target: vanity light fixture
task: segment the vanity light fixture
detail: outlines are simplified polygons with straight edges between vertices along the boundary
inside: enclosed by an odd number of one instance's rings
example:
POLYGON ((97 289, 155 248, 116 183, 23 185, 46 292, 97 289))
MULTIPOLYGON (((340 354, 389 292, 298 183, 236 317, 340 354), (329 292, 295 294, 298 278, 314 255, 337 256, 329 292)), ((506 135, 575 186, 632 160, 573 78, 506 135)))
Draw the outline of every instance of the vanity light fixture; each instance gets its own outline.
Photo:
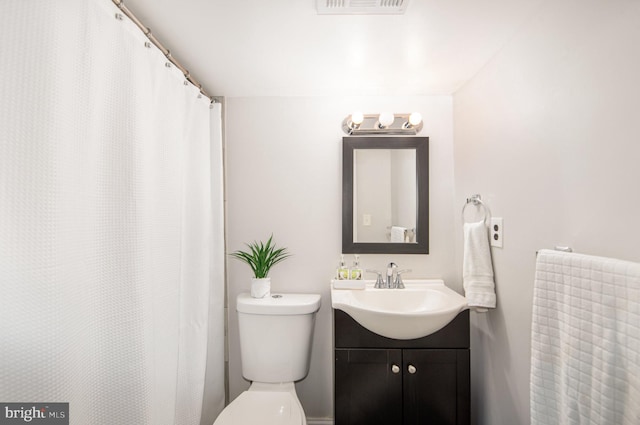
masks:
POLYGON ((378 123, 377 127, 380 129, 385 129, 387 128, 394 123, 395 119, 394 113, 384 112, 379 115, 378 119, 378 123))
POLYGON ((343 119, 342 128, 345 133, 352 136, 363 135, 415 135, 422 130, 423 126, 422 118, 421 114, 417 112, 410 113, 395 113, 385 112, 378 114, 364 114, 361 112, 355 112, 343 119))
POLYGON ((409 120, 403 123, 403 128, 411 128, 421 124, 422 122, 422 117, 420 113, 418 112, 414 112, 409 115, 409 120))
POLYGON ((346 124, 349 130, 353 131, 359 129, 361 124, 364 120, 364 115, 361 111, 357 111, 353 113, 352 113, 350 117, 348 117, 348 121, 346 124))

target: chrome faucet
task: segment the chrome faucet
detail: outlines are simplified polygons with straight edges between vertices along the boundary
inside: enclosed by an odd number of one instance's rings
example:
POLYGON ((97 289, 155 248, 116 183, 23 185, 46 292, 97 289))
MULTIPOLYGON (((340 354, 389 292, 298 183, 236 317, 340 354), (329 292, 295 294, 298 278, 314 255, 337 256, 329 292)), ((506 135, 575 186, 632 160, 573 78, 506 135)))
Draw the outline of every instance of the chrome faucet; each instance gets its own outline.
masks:
POLYGON ((370 270, 368 269, 364 271, 371 273, 375 273, 377 274, 377 278, 376 282, 374 286, 375 289, 381 289, 385 288, 385 282, 382 277, 382 273, 376 270, 370 270))
POLYGON ((405 286, 403 281, 401 275, 406 272, 412 272, 410 271, 412 270, 409 269, 405 270, 400 270, 396 272, 396 279, 394 284, 394 288, 397 289, 405 289, 405 286))
POLYGON ((397 275, 397 266, 394 262, 390 262, 387 267, 387 273, 386 286, 384 287, 392 289, 396 287, 396 283, 395 278, 397 275))
POLYGON ((386 282, 383 278, 381 272, 375 270, 371 270, 367 269, 366 272, 372 273, 376 273, 377 277, 376 282, 374 286, 375 289, 404 289, 405 287, 401 275, 406 272, 412 272, 409 269, 405 270, 397 270, 397 264, 390 262, 387 268, 387 273, 386 282))

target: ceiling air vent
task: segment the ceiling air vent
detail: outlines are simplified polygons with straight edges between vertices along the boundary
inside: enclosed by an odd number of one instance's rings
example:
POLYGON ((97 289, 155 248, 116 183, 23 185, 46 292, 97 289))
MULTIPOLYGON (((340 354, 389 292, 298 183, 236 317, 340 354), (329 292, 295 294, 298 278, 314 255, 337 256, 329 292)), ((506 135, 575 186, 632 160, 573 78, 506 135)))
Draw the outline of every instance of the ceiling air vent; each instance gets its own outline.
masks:
POLYGON ((317 14, 404 14, 410 0, 316 0, 317 10, 317 14))

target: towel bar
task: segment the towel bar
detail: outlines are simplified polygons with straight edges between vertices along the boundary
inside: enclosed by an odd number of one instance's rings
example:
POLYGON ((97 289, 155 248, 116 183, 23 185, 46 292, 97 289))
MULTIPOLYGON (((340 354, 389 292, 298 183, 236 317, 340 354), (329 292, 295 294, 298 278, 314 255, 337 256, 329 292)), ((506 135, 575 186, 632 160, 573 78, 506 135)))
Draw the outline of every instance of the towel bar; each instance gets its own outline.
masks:
MULTIPOLYGON (((567 246, 556 246, 552 249, 556 251, 571 253, 573 250, 571 247, 567 246)), ((536 251, 536 256, 538 255, 539 251, 536 251)))
POLYGON ((465 220, 464 214, 466 208, 469 204, 473 204, 475 206, 480 206, 483 210, 484 220, 487 225, 489 225, 491 214, 489 209, 484 203, 481 199, 481 197, 479 194, 475 194, 470 197, 466 199, 466 203, 464 205, 462 209, 462 220, 464 224, 465 220))

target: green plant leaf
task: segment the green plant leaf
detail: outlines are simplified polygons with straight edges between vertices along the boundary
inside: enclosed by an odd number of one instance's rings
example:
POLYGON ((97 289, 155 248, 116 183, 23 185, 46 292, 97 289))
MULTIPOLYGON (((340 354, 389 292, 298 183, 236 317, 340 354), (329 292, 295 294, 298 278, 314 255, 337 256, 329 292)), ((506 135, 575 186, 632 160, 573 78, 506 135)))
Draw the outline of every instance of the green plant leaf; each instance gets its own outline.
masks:
POLYGON ((266 278, 271 268, 292 255, 288 253, 286 248, 277 248, 273 240, 273 233, 269 238, 266 243, 261 242, 245 243, 249 250, 245 251, 238 250, 229 255, 244 262, 249 265, 253 272, 255 278, 266 278))

